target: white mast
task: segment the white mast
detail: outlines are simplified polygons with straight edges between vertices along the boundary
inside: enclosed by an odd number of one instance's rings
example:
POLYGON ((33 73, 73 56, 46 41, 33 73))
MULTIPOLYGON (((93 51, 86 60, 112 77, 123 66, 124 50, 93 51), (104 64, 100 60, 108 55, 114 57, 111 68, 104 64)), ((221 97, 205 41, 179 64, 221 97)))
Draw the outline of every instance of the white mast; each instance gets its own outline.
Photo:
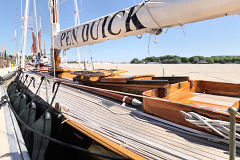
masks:
POLYGON ((39 54, 40 52, 42 57, 42 46, 41 48, 42 45, 41 40, 42 42, 43 34, 42 29, 41 16, 39 18, 39 29, 38 34, 40 31, 40 39, 38 36, 39 40, 38 42, 39 48, 39 54))
POLYGON ((83 51, 84 63, 84 69, 87 70, 86 57, 86 53, 85 55, 86 51, 85 53, 85 47, 83 45, 83 51))
MULTIPOLYGON (((23 43, 23 32, 21 27, 21 33, 20 46, 20 51, 22 55, 23 43)), ((22 17, 23 19, 22 12, 22 0, 21 1, 21 24, 22 22, 22 17)), ((20 61, 19 59, 19 64, 17 65, 20 65, 20 61)), ((19 57, 20 59, 20 56, 19 57)))
POLYGON ((18 55, 17 57, 18 53, 17 55, 18 51, 17 46, 18 46, 17 39, 17 31, 15 29, 14 34, 14 40, 16 41, 16 45, 15 54, 16 66, 20 65, 18 63, 18 55))
POLYGON ((24 17, 24 31, 23 46, 22 54, 21 63, 21 68, 24 68, 25 62, 26 49, 27 37, 27 31, 28 21, 29 5, 29 0, 26 0, 24 17))
MULTIPOLYGON (((74 0, 75 12, 74 11, 75 15, 75 26, 78 25, 80 25, 80 20, 78 6, 77 0, 74 0)), ((80 49, 78 46, 77 49, 78 62, 81 69, 83 68, 81 64, 80 53, 80 49)), ((84 61, 84 69, 86 70, 87 69, 86 66, 86 62, 84 50, 83 49, 84 61)))
POLYGON ((129 36, 134 36, 143 34, 148 33, 157 35, 161 33, 161 28, 168 28, 180 25, 181 26, 189 23, 216 18, 239 13, 240 9, 240 0, 150 0, 145 2, 118 12, 110 14, 105 16, 61 31, 57 34, 55 43, 55 47, 59 49, 67 49, 81 46, 94 44, 103 42, 109 40, 114 40, 129 36))
POLYGON ((22 0, 21 1, 21 19, 22 17, 22 0))
POLYGON ((60 50, 56 49, 54 44, 55 42, 55 37, 58 33, 60 31, 60 27, 58 13, 58 0, 50 0, 50 10, 51 26, 51 63, 54 74, 54 78, 56 74, 56 68, 57 70, 60 66, 60 61, 59 56, 60 50))
POLYGON ((79 25, 80 24, 80 20, 79 13, 77 0, 74 0, 75 12, 75 25, 79 25))
MULTIPOLYGON (((21 33, 20 46, 20 53, 18 53, 18 65, 20 68, 21 61, 20 56, 21 58, 23 46, 23 31, 21 27, 21 33)), ((21 24, 22 22, 23 15, 22 17, 23 14, 22 13, 22 0, 21 1, 21 24)))

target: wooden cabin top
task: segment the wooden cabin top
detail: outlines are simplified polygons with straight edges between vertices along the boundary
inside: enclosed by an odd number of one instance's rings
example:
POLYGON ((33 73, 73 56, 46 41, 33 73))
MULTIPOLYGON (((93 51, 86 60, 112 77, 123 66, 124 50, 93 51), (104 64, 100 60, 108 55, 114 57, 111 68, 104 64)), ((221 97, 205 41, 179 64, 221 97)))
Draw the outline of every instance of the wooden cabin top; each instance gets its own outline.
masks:
POLYGON ((126 70, 122 70, 108 69, 110 70, 102 69, 97 69, 92 71, 86 70, 88 71, 84 70, 73 71, 72 74, 76 75, 78 78, 86 80, 86 79, 90 81, 97 81, 102 77, 111 77, 122 73, 129 72, 126 70))
POLYGON ((122 73, 129 72, 126 70, 122 70, 108 69, 110 70, 104 69, 98 69, 94 70, 91 70, 93 71, 87 70, 78 70, 73 72, 73 74, 77 75, 78 76, 93 77, 104 77, 112 75, 116 75, 122 73))
POLYGON ((99 79, 99 82, 103 82, 116 83, 126 83, 130 80, 152 80, 152 78, 156 75, 152 74, 148 74, 144 75, 125 75, 110 77, 104 77, 99 79))

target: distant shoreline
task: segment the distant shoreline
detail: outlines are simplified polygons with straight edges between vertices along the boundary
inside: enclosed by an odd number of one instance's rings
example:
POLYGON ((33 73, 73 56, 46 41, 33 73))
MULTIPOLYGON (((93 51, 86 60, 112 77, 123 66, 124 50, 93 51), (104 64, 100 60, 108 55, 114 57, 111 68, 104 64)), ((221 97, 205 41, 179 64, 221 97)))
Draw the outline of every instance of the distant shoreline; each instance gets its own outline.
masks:
MULTIPOLYGON (((240 64, 240 56, 214 56, 208 57, 198 56, 186 57, 182 57, 175 55, 164 55, 166 56, 154 57, 156 56, 147 57, 143 59, 134 58, 129 62, 112 62, 96 61, 92 63, 96 64, 240 64)), ((77 59, 73 61, 68 61, 68 63, 78 63, 77 59)), ((93 62, 87 61, 88 64, 90 64, 93 62)))
MULTIPOLYGON (((100 62, 102 63, 97 62, 93 62, 94 65, 95 64, 122 64, 137 65, 159 65, 164 63, 138 63, 122 62, 100 62)), ((240 64, 240 63, 196 63, 198 64, 190 63, 179 63, 181 64, 176 63, 172 63, 170 64, 166 64, 169 65, 182 65, 186 64, 193 65, 197 65, 212 64, 217 64, 221 65, 232 64, 240 64)), ((68 60, 68 63, 73 64, 78 64, 78 62, 69 62, 68 60)), ((91 63, 87 62, 89 63, 86 64, 93 64, 91 63)), ((80 63, 83 64, 83 62, 80 63)))
POLYGON ((136 58, 132 59, 130 63, 133 64, 152 64, 156 63, 161 64, 240 64, 240 56, 213 56, 209 57, 199 56, 186 57, 182 57, 175 55, 164 55, 166 56, 154 57, 156 56, 149 57, 143 58, 145 59, 140 59, 136 58))

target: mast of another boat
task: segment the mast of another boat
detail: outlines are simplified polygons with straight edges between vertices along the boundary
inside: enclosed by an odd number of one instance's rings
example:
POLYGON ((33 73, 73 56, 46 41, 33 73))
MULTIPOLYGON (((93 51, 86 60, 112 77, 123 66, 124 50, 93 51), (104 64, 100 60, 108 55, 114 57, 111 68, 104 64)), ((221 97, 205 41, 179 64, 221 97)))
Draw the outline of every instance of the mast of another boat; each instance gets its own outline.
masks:
MULTIPOLYGON (((74 0, 75 12, 74 11, 75 15, 75 26, 78 25, 80 25, 80 20, 78 6, 77 0, 74 0)), ((78 46, 77 49, 78 62, 81 69, 83 68, 81 64, 80 53, 80 49, 78 46)), ((85 69, 86 65, 85 58, 84 59, 84 68, 86 71, 86 67, 85 69)))
POLYGON ((37 17, 36 4, 36 0, 33 0, 34 15, 35 28, 36 42, 36 53, 37 51, 36 55, 36 59, 38 56, 38 30, 37 17))
POLYGON ((59 57, 60 51, 61 50, 55 49, 54 44, 54 38, 60 30, 60 27, 58 15, 58 0, 50 0, 50 10, 51 18, 50 16, 51 20, 51 61, 52 69, 54 73, 54 77, 55 77, 56 71, 60 66, 60 61, 59 57))
POLYGON ((21 68, 24 68, 25 62, 26 49, 27 37, 27 31, 28 21, 29 5, 29 0, 26 0, 25 5, 24 21, 24 33, 23 42, 22 53, 21 64, 21 68))
POLYGON ((45 39, 44 42, 44 57, 47 57, 45 44, 45 39))
POLYGON ((43 56, 42 53, 41 41, 43 36, 42 35, 42 28, 41 17, 39 17, 39 24, 38 35, 38 39, 39 51, 41 58, 43 56))
POLYGON ((20 58, 18 46, 18 37, 17 32, 15 29, 16 43, 16 55, 15 53, 16 65, 18 67, 20 67, 20 58))
POLYGON ((15 29, 14 34, 14 39, 16 42, 15 56, 15 60, 16 66, 20 65, 18 63, 18 52, 17 45, 18 47, 17 40, 17 32, 15 29))

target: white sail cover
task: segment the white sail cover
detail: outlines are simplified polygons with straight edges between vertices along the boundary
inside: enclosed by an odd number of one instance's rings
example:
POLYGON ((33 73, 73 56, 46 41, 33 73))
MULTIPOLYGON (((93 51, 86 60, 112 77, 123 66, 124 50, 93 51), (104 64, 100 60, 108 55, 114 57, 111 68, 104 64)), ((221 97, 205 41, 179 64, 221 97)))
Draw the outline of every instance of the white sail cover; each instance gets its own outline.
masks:
POLYGON ((203 20, 211 19, 225 16, 233 14, 238 14, 240 10, 240 0, 150 0, 150 1, 143 3, 137 5, 132 7, 94 20, 66 29, 54 34, 55 36, 54 44, 56 49, 67 49, 87 45, 103 42, 109 40, 113 40, 128 36, 134 36, 143 34, 149 32, 153 34, 160 34, 162 28, 169 27, 191 23, 203 20))

